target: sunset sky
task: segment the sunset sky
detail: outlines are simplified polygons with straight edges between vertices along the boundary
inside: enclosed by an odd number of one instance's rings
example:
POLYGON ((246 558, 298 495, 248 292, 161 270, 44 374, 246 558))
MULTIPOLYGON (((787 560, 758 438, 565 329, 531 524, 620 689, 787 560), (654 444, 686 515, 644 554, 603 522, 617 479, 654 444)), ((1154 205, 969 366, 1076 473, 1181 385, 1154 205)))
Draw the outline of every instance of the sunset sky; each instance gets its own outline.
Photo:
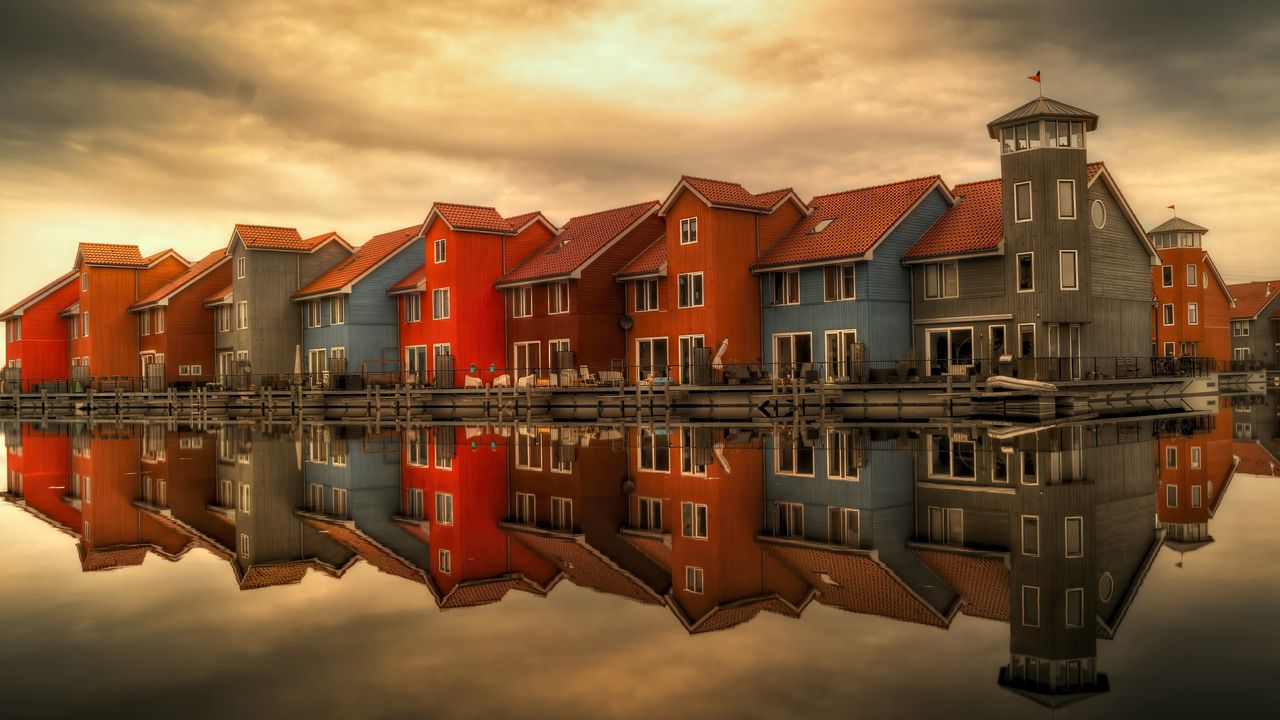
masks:
POLYGON ((1210 228, 1206 243, 1229 282, 1280 277, 1276 222, 1280 159, 1280 15, 1273 3, 945 1, 877 2, 635 2, 463 0, 425 4, 351 0, 299 4, 272 0, 163 2, 0 2, 0 306, 6 306, 71 266, 77 241, 138 243, 145 253, 172 246, 193 260, 225 243, 235 222, 296 226, 305 236, 335 229, 353 243, 421 220, 435 199, 491 205, 507 216, 540 208, 559 225, 575 214, 664 197, 682 173, 734 180, 756 191, 792 185, 803 197, 939 172, 949 184, 997 176, 998 150, 984 123, 1035 96, 1038 88, 1024 76, 1042 70, 1045 94, 1101 115, 1088 155, 1106 162, 1147 228, 1166 220, 1173 202, 1181 216, 1210 228))

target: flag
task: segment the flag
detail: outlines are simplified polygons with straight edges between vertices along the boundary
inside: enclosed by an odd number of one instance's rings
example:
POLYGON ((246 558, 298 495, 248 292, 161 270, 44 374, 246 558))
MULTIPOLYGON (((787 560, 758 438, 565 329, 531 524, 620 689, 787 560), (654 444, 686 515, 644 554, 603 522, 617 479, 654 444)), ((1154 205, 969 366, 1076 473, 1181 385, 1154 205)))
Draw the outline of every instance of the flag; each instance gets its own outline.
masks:
POLYGON ((1168 206, 1167 207, 1167 208, 1172 210, 1176 210, 1176 205, 1172 204, 1168 206))
POLYGON ((1040 83, 1041 81, 1041 74, 1038 70, 1034 75, 1028 76, 1027 75, 1027 79, 1040 83))

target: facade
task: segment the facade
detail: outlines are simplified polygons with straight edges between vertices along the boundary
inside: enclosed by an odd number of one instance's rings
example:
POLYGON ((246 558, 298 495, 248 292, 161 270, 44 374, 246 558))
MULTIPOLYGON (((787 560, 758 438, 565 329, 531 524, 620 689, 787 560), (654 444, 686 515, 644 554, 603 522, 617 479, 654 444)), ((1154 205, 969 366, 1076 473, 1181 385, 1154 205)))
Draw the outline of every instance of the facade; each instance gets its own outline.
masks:
MULTIPOLYGON (((234 367, 237 373, 258 377, 266 375, 291 374, 301 369, 303 333, 299 310, 292 298, 297 291, 349 257, 353 251, 350 245, 335 232, 304 239, 292 228, 236 224, 226 251, 232 263, 230 332, 228 334, 230 350, 221 350, 217 362, 219 368, 234 367)), ((217 338, 218 346, 227 341, 217 338)))
POLYGON ((446 203, 435 203, 422 225, 421 235, 426 245, 426 262, 393 285, 388 293, 399 298, 401 360, 406 377, 416 383, 433 382, 442 387, 462 386, 467 375, 486 381, 509 372, 506 358, 505 317, 502 294, 494 284, 553 236, 557 229, 538 212, 504 219, 494 208, 446 203))
POLYGON ((1206 357, 1225 364, 1232 356, 1230 319, 1235 304, 1210 255, 1202 247, 1203 236, 1208 230, 1176 216, 1153 229, 1149 233, 1160 257, 1160 266, 1152 268, 1152 281, 1156 299, 1153 311, 1153 357, 1206 357))
POLYGON ((810 210, 790 188, 755 194, 736 183, 683 176, 660 207, 657 214, 665 221, 664 235, 616 273, 618 281, 627 285, 627 308, 647 307, 632 313, 628 355, 629 379, 687 383, 710 381, 712 368, 719 365, 735 375, 738 368, 761 364, 760 283, 750 270, 764 251, 785 235, 810 210))
POLYGON ((1233 449, 1233 403, 1225 399, 1215 416, 1207 417, 1200 425, 1186 427, 1186 423, 1163 432, 1157 439, 1158 484, 1156 497, 1158 522, 1165 533, 1165 544, 1180 552, 1195 550, 1213 541, 1209 531, 1209 524, 1237 470, 1233 449))
POLYGON ((193 265, 180 275, 143 298, 129 309, 136 319, 141 363, 149 374, 143 378, 149 388, 160 389, 167 383, 190 384, 212 381, 215 376, 214 336, 215 332, 214 311, 204 304, 210 293, 227 285, 231 279, 231 261, 221 249, 211 253, 193 265))
POLYGON ((1102 376, 1119 377, 1149 374, 1151 303, 1150 271, 1160 259, 1110 174, 1101 163, 1088 163, 1085 148, 1086 135, 1097 128, 1097 115, 1047 98, 1036 99, 987 124, 990 137, 1000 141, 1002 178, 953 187, 956 202, 904 257, 911 267, 915 357, 922 373, 933 375, 988 372, 1007 357, 1018 376, 1046 380, 1102 376))
POLYGON ((585 364, 591 373, 612 369, 620 372, 627 356, 625 333, 619 322, 636 307, 624 307, 625 289, 614 280, 614 274, 664 232, 665 222, 657 216, 658 202, 651 201, 573 218, 549 241, 512 270, 496 286, 504 291, 507 334, 510 341, 510 365, 515 378, 531 374, 552 376, 565 369, 577 370, 585 364), (573 362, 560 368, 560 353, 573 352, 573 362))
POLYGON ((753 269, 761 278, 763 356, 766 367, 792 373, 810 365, 828 380, 866 380, 871 362, 881 365, 908 358, 911 346, 910 271, 901 264, 904 255, 954 202, 940 177, 935 176, 814 197, 808 204, 812 211, 764 253, 753 269))
POLYGON ((65 322, 58 313, 79 298, 79 272, 73 269, 28 296, 0 314, 0 322, 5 323, 6 359, 3 390, 10 393, 15 389, 26 392, 45 382, 55 382, 67 379, 69 350, 69 341, 65 322))
POLYGON ((1244 366, 1259 365, 1268 368, 1277 368, 1280 361, 1280 280, 1233 284, 1227 288, 1235 300, 1235 306, 1231 313, 1232 360, 1244 366))
POLYGON ((425 250, 418 225, 374 236, 352 255, 299 290, 293 297, 302 313, 304 369, 320 382, 329 374, 366 373, 381 374, 398 372, 400 352, 396 301, 386 293, 389 288, 422 262, 425 250))

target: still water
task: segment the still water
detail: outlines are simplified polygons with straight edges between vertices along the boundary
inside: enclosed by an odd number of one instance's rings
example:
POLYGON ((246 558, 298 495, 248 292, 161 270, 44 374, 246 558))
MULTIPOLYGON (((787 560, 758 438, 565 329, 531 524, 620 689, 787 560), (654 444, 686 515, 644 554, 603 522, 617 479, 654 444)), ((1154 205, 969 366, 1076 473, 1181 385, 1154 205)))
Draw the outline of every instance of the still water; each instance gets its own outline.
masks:
POLYGON ((1194 717, 1268 714, 1280 633, 1280 548, 1276 397, 1224 398, 1211 412, 1162 418, 1090 419, 1032 428, 980 422, 865 426, 427 426, 391 432, 351 426, 14 425, 5 430, 5 501, 0 504, 0 667, 8 717, 78 716, 545 717, 1049 717, 1194 717))

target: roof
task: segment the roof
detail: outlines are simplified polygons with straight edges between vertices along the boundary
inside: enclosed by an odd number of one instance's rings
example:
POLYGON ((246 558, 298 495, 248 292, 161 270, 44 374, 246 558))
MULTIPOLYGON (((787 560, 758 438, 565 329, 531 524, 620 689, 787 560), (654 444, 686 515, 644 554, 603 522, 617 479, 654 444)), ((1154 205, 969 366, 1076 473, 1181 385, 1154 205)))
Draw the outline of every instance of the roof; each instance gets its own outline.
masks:
MULTIPOLYGON (((1280 459, 1274 458, 1258 440, 1235 440, 1232 445, 1233 453, 1238 460, 1237 471, 1242 474, 1280 477, 1280 459)), ((1222 496, 1223 492, 1219 489, 1218 496, 1222 496)))
POLYGON ((1009 570, 1001 556, 916 548, 911 551, 917 558, 965 601, 960 611, 967 615, 1005 622, 1010 619, 1009 570))
POLYGON ((389 288, 388 295, 392 295, 410 292, 421 291, 425 289, 426 268, 425 270, 425 264, 420 266, 389 288))
POLYGON ((83 572, 89 572, 107 570, 139 565, 143 564, 148 551, 148 545, 130 545, 99 549, 88 548, 82 543, 77 543, 83 572))
POLYGON ((218 304, 226 301, 232 292, 232 286, 228 285, 217 292, 205 300, 205 305, 214 304, 218 304))
POLYGON ((646 604, 661 604, 661 596, 641 580, 586 543, 582 536, 566 533, 552 533, 532 527, 503 523, 500 527, 520 543, 560 570, 575 585, 599 592, 615 595, 646 604))
POLYGON ((1098 116, 1093 113, 1050 98, 1041 96, 995 119, 988 123, 989 136, 994 139, 998 137, 999 129, 1003 126, 1022 121, 1027 121, 1044 117, 1083 121, 1088 131, 1097 129, 1098 116))
POLYGON ((1236 284, 1228 286, 1228 291, 1235 301, 1235 307, 1232 313, 1232 319, 1256 319, 1275 298, 1280 291, 1280 280, 1271 280, 1236 284))
POLYGON ((156 290, 131 307, 131 309, 136 309, 162 302, 230 259, 223 250, 216 250, 207 255, 171 281, 156 290))
POLYGON ((332 240, 336 240, 346 247, 351 247, 337 232, 329 232, 309 238, 303 239, 295 228, 242 224, 235 224, 233 235, 238 235, 247 248, 255 249, 309 252, 332 240))
POLYGON ((522 589, 526 581, 517 575, 494 578, 468 581, 464 581, 454 586, 438 603, 440 609, 451 609, 480 606, 500 602, 511 589, 522 589))
POLYGON ((545 217, 541 211, 534 211, 507 218, 505 218, 512 231, 518 233, 530 224, 536 221, 540 221, 554 233, 557 232, 557 228, 545 217))
POLYGON ((1098 162, 1087 163, 1087 180, 1088 184, 1092 184, 1095 179, 1105 166, 1102 162, 1098 161, 1098 162))
POLYGON ((244 571, 239 581, 240 590, 250 590, 280 585, 295 584, 301 582, 307 571, 314 566, 310 561, 288 561, 275 563, 252 565, 244 571))
POLYGON ((374 236, 353 254, 293 294, 295 298, 342 291, 360 280, 383 262, 413 242, 419 235, 421 226, 416 225, 374 236))
POLYGON ((518 265, 500 281, 499 285, 540 280, 572 275, 597 257, 599 253, 656 211, 659 202, 653 200, 645 202, 575 217, 569 220, 556 236, 518 265))
POLYGON ((860 257, 867 255, 934 187, 943 187, 939 176, 935 175, 814 197, 809 204, 813 211, 769 249, 755 266, 756 268, 860 257), (820 233, 813 231, 822 226, 820 233))
POLYGON ((303 521, 314 529, 328 534, 329 538, 357 555, 381 572, 422 584, 426 584, 426 575, 424 570, 359 530, 352 523, 306 516, 303 521))
POLYGON ((37 290, 0 313, 0 320, 5 320, 15 317, 19 317, 32 305, 58 290, 79 276, 79 271, 74 269, 64 274, 37 290))
POLYGON ((1208 229, 1176 216, 1149 231, 1151 235, 1162 233, 1175 232, 1185 232, 1208 233, 1208 229))
POLYGON ((992 251, 998 249, 1003 238, 1002 180, 998 178, 955 185, 951 192, 956 201, 904 256, 904 259, 920 258, 992 251))
POLYGON ((184 265, 190 267, 191 263, 175 250, 170 248, 158 252, 143 258, 143 262, 149 267, 153 266, 166 257, 172 256, 184 265))
POLYGON ((80 304, 79 300, 77 300, 57 313, 61 317, 68 317, 79 314, 80 310, 80 304))
POLYGON ((794 618, 799 617, 803 606, 807 604, 808 597, 797 606, 775 594, 771 594, 718 605, 695 621, 685 615, 672 596, 668 595, 668 605, 685 626, 690 634, 698 634, 726 630, 754 619, 760 612, 765 611, 794 618))
POLYGON ((711 206, 759 212, 770 212, 789 196, 798 206, 805 207, 792 188, 784 188, 756 194, 751 193, 738 183, 684 175, 662 204, 658 214, 664 216, 682 189, 692 190, 698 197, 711 206))
POLYGON ((97 243, 80 243, 78 247, 76 267, 82 264, 101 266, 142 268, 147 266, 147 261, 141 256, 138 246, 132 245, 97 243))
POLYGON ((493 207, 436 202, 424 223, 424 227, 430 220, 432 213, 437 213, 452 229, 459 230, 509 235, 514 233, 510 222, 502 217, 493 207))
POLYGON ((638 255, 621 268, 614 276, 619 279, 647 276, 665 276, 667 267, 667 250, 665 234, 658 238, 638 255))

